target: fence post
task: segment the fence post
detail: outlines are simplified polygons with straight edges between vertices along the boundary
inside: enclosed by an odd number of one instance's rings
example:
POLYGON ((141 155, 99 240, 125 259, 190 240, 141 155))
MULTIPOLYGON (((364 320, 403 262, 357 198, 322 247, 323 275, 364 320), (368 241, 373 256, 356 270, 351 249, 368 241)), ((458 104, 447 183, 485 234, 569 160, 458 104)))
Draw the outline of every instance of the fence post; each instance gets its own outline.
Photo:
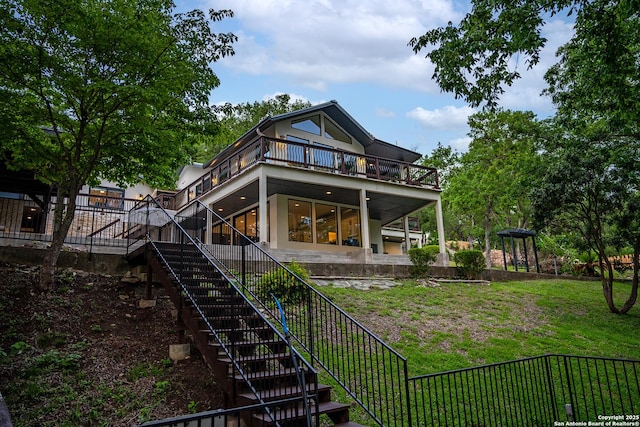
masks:
POLYGON ((412 427, 412 419, 411 414, 412 410, 411 406, 410 391, 408 371, 408 366, 407 360, 404 360, 403 363, 404 372, 405 386, 406 399, 407 411, 407 426, 412 427))
POLYGON ((565 369, 565 374, 567 378, 567 382, 570 402, 569 405, 565 404, 565 407, 567 412, 567 416, 570 418, 569 421, 575 421, 577 417, 576 409, 574 403, 574 388, 568 365, 568 360, 567 356, 563 356, 562 355, 565 369))
POLYGON ((95 226, 95 213, 96 211, 95 206, 92 211, 92 223, 90 237, 90 245, 88 257, 90 260, 91 258, 93 246, 93 237, 95 226))
POLYGON ((553 375, 552 370, 550 365, 550 361, 551 355, 547 355, 544 359, 547 376, 548 387, 550 395, 551 403, 550 407, 552 407, 554 420, 559 420, 559 413, 557 405, 557 401, 556 397, 555 390, 553 383, 553 375))

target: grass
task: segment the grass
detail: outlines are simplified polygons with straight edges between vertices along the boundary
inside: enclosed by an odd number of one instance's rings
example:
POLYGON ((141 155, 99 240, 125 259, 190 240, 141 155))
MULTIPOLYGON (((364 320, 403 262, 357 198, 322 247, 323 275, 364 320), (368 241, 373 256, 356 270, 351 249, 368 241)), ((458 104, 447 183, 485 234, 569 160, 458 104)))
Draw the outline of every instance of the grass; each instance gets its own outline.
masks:
MULTIPOLYGON (((379 336, 408 359, 410 375, 418 375, 551 353, 638 359, 640 355, 640 336, 636 333, 640 320, 640 308, 634 307, 627 315, 616 315, 609 312, 605 303, 599 282, 564 280, 547 280, 497 283, 489 285, 454 283, 444 283, 437 287, 420 286, 416 281, 406 281, 402 285, 386 290, 362 291, 351 289, 324 287, 319 290, 338 303, 342 308, 379 336)), ((617 301, 621 302, 629 296, 630 284, 616 283, 614 287, 617 301)))
MULTIPOLYGON (((409 377, 552 353, 573 355, 636 359, 640 357, 640 336, 636 333, 640 320, 640 307, 634 307, 627 315, 616 315, 609 312, 605 303, 599 282, 566 280, 537 281, 494 283, 490 285, 458 283, 444 283, 437 287, 427 287, 415 281, 405 281, 402 285, 386 290, 374 289, 365 291, 347 288, 321 287, 320 291, 408 359, 409 377)), ((614 287, 616 299, 620 305, 629 296, 630 284, 616 283, 614 287)), ((366 416, 354 407, 351 419, 366 424, 366 416)), ((333 390, 339 401, 351 401, 338 386, 333 390)), ((323 373, 321 380, 331 382, 323 373)))

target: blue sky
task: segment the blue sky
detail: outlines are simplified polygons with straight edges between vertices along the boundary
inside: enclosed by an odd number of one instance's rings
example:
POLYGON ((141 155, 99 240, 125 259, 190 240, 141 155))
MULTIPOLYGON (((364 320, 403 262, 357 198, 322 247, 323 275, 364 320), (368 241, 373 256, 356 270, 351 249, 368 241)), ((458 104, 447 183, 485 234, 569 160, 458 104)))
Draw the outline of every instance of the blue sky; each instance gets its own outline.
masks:
MULTIPOLYGON (((221 80, 221 86, 212 92, 211 103, 234 103, 259 101, 284 92, 315 104, 335 99, 366 129, 375 137, 429 155, 438 142, 464 152, 468 145, 466 118, 475 111, 450 94, 442 93, 432 79, 433 65, 420 54, 416 56, 407 44, 412 37, 424 34, 428 29, 458 21, 469 8, 469 2, 445 0, 210 0, 178 1, 178 9, 232 9, 236 16, 216 24, 216 32, 233 32, 239 39, 235 46, 236 55, 213 64, 213 68, 221 80)), ((514 63, 524 77, 507 91, 500 104, 505 108, 534 111, 540 118, 554 114, 550 100, 539 95, 544 86, 543 73, 555 60, 555 50, 571 37, 572 25, 557 18, 548 21, 542 32, 548 40, 539 65, 528 72, 525 65, 514 63)))

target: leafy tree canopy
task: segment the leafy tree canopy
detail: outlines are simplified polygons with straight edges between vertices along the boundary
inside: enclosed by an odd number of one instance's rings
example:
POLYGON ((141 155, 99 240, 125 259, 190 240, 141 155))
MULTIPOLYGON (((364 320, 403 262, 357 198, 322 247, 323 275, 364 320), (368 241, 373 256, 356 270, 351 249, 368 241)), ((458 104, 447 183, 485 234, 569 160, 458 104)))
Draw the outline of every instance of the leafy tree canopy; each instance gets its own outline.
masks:
POLYGON ((34 171, 38 179, 51 184, 57 189, 59 200, 65 195, 71 201, 66 212, 56 210, 53 243, 41 271, 41 287, 51 286, 57 257, 74 215, 75 196, 83 185, 104 178, 122 184, 144 181, 155 186, 173 185, 175 170, 185 162, 190 141, 210 122, 209 94, 220 82, 209 65, 222 57, 233 53, 234 34, 214 34, 211 23, 233 16, 231 11, 210 11, 208 15, 198 10, 180 14, 174 13, 174 4, 169 0, 0 0, 0 137, 4 159, 10 167, 34 171))
MULTIPOLYGON (((416 54, 427 49, 426 55, 435 65, 433 77, 443 91, 454 93, 457 98, 461 98, 473 106, 485 104, 493 108, 504 91, 504 85, 510 85, 522 75, 513 61, 514 56, 529 69, 539 62, 541 50, 547 41, 540 32, 547 19, 561 12, 571 14, 576 17, 576 22, 583 22, 586 27, 594 30, 594 34, 604 38, 608 33, 603 31, 609 18, 598 15, 597 11, 606 8, 613 10, 620 19, 637 18, 640 4, 639 0, 558 0, 554 1, 538 0, 527 0, 516 2, 505 0, 472 0, 472 10, 457 24, 449 22, 447 26, 433 29, 421 36, 413 38, 409 43, 416 54)), ((595 44, 593 49, 603 49, 602 45, 595 44)))

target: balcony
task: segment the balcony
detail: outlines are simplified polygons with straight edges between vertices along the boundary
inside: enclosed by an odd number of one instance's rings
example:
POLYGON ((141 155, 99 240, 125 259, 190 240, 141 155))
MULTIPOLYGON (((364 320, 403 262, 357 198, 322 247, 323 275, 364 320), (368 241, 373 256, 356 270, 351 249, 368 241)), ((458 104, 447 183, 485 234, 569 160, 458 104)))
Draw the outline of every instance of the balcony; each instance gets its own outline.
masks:
POLYGON ((205 174, 182 190, 176 193, 171 207, 177 209, 200 197, 254 165, 260 163, 266 163, 285 167, 298 168, 340 175, 390 182, 402 185, 439 190, 437 169, 419 165, 373 156, 285 140, 262 137, 220 162, 214 162, 212 168, 205 174))

